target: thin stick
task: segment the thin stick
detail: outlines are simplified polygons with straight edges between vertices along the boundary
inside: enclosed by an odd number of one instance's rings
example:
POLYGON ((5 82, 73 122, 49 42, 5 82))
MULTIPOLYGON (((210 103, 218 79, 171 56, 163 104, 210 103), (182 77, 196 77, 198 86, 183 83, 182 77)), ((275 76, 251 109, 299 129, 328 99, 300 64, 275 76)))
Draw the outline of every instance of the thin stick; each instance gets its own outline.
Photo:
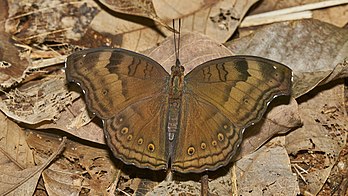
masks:
POLYGON ((209 194, 209 178, 207 173, 204 173, 201 178, 201 195, 204 196, 208 196, 209 194))
POLYGON ((261 25, 273 23, 278 22, 296 20, 303 19, 307 19, 312 18, 312 12, 310 11, 306 11, 302 12, 294 13, 283 15, 279 15, 271 17, 263 17, 259 18, 251 19, 250 20, 246 17, 240 25, 240 27, 248 27, 261 25))

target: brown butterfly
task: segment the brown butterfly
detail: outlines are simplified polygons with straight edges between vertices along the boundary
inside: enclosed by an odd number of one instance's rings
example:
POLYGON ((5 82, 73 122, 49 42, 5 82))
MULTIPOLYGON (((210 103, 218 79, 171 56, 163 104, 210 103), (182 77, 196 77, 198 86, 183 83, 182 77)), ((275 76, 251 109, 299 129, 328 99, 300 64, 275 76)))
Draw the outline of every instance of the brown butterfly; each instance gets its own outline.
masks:
POLYGON ((227 164, 235 153, 242 139, 242 135, 245 128, 260 120, 266 109, 269 102, 275 97, 281 95, 290 95, 292 71, 284 65, 267 59, 251 56, 232 56, 211 60, 198 66, 184 76, 184 68, 178 63, 171 68, 171 74, 167 73, 159 63, 144 55, 123 49, 98 48, 80 51, 68 56, 66 63, 66 75, 68 81, 78 83, 85 92, 87 105, 90 111, 94 113, 103 120, 106 140, 114 155, 125 163, 134 165, 141 168, 149 168, 153 170, 167 169, 169 167, 173 170, 184 173, 191 172, 199 172, 216 169, 227 164))

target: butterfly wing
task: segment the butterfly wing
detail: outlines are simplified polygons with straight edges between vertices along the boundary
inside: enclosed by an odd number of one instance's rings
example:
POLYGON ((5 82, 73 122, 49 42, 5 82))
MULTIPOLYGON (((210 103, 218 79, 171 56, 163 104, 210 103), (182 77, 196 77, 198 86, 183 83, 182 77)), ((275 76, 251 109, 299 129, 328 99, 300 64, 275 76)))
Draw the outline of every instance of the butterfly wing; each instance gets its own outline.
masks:
POLYGON ((213 60, 205 63, 197 67, 184 77, 185 83, 184 94, 182 100, 182 112, 180 128, 174 155, 172 159, 172 166, 174 170, 181 172, 201 172, 207 170, 214 170, 228 163, 233 155, 236 153, 237 148, 241 141, 243 132, 245 128, 260 120, 266 109, 269 102, 276 96, 290 94, 292 72, 288 67, 276 62, 258 57, 244 56, 232 56, 213 60))
POLYGON ((165 149, 165 119, 163 117, 167 111, 167 86, 169 75, 158 63, 147 57, 137 53, 122 49, 99 48, 80 51, 73 54, 68 57, 66 63, 66 75, 68 81, 78 83, 85 92, 87 106, 90 111, 94 113, 103 120, 106 139, 108 144, 116 157, 129 164, 133 164, 141 168, 161 169, 166 168, 168 158, 165 149))

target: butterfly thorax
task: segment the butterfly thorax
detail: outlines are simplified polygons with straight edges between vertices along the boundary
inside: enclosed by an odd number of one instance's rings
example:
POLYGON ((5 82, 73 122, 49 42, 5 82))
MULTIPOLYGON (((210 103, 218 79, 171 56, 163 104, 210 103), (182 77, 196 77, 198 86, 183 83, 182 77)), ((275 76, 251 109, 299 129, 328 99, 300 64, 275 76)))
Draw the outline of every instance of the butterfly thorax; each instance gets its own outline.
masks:
POLYGON ((172 99, 180 99, 182 94, 183 85, 184 71, 184 67, 179 65, 175 65, 177 66, 172 66, 171 71, 170 87, 170 91, 169 98, 172 99))
POLYGON ((173 66, 171 69, 171 75, 169 87, 169 105, 168 112, 169 110, 168 119, 167 131, 169 141, 173 141, 176 133, 179 127, 178 128, 180 118, 181 104, 183 87, 184 71, 184 67, 177 63, 177 65, 173 66))

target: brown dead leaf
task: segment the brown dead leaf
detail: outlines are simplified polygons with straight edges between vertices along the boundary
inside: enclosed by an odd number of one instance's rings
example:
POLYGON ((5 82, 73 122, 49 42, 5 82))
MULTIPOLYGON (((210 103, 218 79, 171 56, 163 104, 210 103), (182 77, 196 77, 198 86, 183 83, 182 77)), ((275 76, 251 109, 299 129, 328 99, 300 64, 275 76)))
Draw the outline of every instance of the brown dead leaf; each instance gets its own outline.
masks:
POLYGON ((46 169, 42 174, 43 179, 45 183, 45 188, 48 194, 51 195, 74 195, 78 196, 81 191, 83 187, 82 183, 84 179, 80 176, 72 172, 64 171, 58 168, 57 170, 51 168, 46 169))
POLYGON ((238 189, 238 195, 298 195, 300 191, 298 186, 297 177, 292 174, 289 157, 284 147, 285 141, 284 136, 272 139, 267 145, 262 147, 257 151, 236 162, 238 189))
POLYGON ((141 16, 146 17, 152 19, 165 27, 169 29, 171 29, 171 27, 169 26, 157 16, 152 0, 135 0, 131 1, 127 0, 101 0, 101 1, 105 6, 114 11, 127 14, 141 16))
POLYGON ((153 196, 158 195, 170 195, 171 193, 175 193, 179 195, 200 195, 200 188, 201 188, 199 183, 192 181, 187 181, 183 182, 177 181, 179 182, 171 181, 162 181, 161 183, 156 186, 153 190, 146 194, 153 196))
POLYGON ((13 122, 0 112, 0 156, 0 194, 2 195, 6 191, 14 187, 15 188, 10 195, 32 195, 35 190, 36 185, 39 177, 41 173, 38 173, 25 181, 24 183, 20 185, 19 182, 29 175, 36 171, 39 167, 34 167, 34 158, 31 150, 26 142, 26 137, 25 133, 17 124, 13 122))
MULTIPOLYGON (((42 172, 56 157, 60 153, 64 147, 65 141, 65 137, 62 142, 51 156, 42 164, 38 166, 33 166, 24 168, 17 163, 17 168, 12 167, 8 167, 8 163, 4 168, 4 164, 0 165, 1 169, 0 178, 0 195, 32 195, 34 192, 42 172)), ((4 148, 2 147, 3 155, 8 154, 9 156, 13 155, 3 151, 4 148)), ((29 147, 25 142, 25 145, 19 143, 19 146, 24 146, 29 147)), ((19 131, 13 129, 12 135, 19 131)), ((17 162, 14 158, 10 158, 12 162, 17 162)), ((19 130, 22 134, 24 134, 24 130, 19 130)), ((4 142, 8 137, 3 137, 4 142)), ((33 154, 30 153, 31 159, 33 154)), ((8 144, 11 144, 10 140, 8 144)), ((22 137, 18 139, 23 139, 22 137)), ((16 148, 20 149, 19 147, 16 148)))
POLYGON ((157 18, 156 12, 153 5, 152 0, 136 0, 132 1, 122 0, 101 0, 101 1, 105 6, 114 11, 132 15, 136 15, 146 17, 153 19, 157 18))
POLYGON ((305 169, 307 173, 302 174, 307 183, 302 186, 302 194, 306 191, 314 195, 318 193, 321 189, 337 159, 342 149, 346 145, 347 135, 346 130, 348 130, 348 122, 343 103, 344 83, 333 82, 316 89, 312 92, 308 93, 302 97, 299 105, 299 109, 303 122, 303 126, 286 136, 286 145, 287 151, 295 156, 294 160, 305 169), (302 155, 302 151, 309 151, 311 155, 302 155), (316 161, 309 161, 313 159, 316 161))
POLYGON ((257 5, 254 9, 250 11, 250 15, 252 15, 267 12, 281 9, 298 6, 312 3, 319 2, 321 1, 319 0, 298 0, 292 1, 274 0, 263 0, 262 2, 257 5))
POLYGON ((4 32, 0 32, 0 88, 7 88, 12 86, 16 83, 18 83, 24 79, 25 73, 26 70, 29 65, 28 56, 25 55, 21 56, 20 55, 16 47, 11 42, 10 36, 4 32))
POLYGON ((332 73, 340 77, 347 77, 347 66, 344 59, 348 58, 348 31, 316 20, 303 20, 299 21, 286 22, 269 25, 259 30, 248 36, 232 42, 228 43, 229 47, 234 53, 260 56, 281 62, 293 69, 294 77, 293 89, 292 94, 296 98, 304 94, 320 84, 329 82, 327 79, 329 76, 331 80, 338 79, 330 77, 332 73), (336 69, 340 70, 340 74, 337 73, 336 69))
MULTIPOLYGON (((109 157, 109 153, 107 149, 98 148, 85 145, 71 141, 67 141, 66 149, 60 157, 46 169, 43 175, 46 189, 50 193, 60 195, 67 193, 76 194, 81 194, 81 191, 86 191, 91 195, 95 195, 106 194, 108 187, 114 179, 116 171, 115 164, 109 157)), ((44 162, 52 151, 59 143, 59 139, 55 136, 50 135, 46 133, 36 134, 35 133, 29 135, 27 142, 34 150, 35 159, 40 162, 44 162)), ((115 161, 119 164, 121 162, 115 161)))
POLYGON ((154 1, 156 11, 159 17, 165 20, 175 19, 180 18, 182 19, 182 30, 185 31, 198 32, 206 35, 219 43, 222 43, 226 41, 230 38, 251 6, 259 0, 211 0, 207 1, 201 0, 196 0, 188 2, 186 1, 177 1, 154 1))
POLYGON ((34 165, 34 161, 32 152, 26 142, 26 135, 22 128, 8 118, 2 113, 0 113, 0 149, 1 153, 0 162, 0 171, 15 170, 19 170, 35 166, 34 165))
POLYGON ((13 196, 22 195, 33 195, 34 192, 37 185, 37 183, 41 174, 41 172, 36 172, 41 168, 38 166, 34 166, 36 167, 33 167, 18 171, 9 170, 5 170, 0 173, 0 194, 3 195, 13 196), (16 188, 13 190, 12 186, 16 188), (27 177, 30 176, 29 180, 27 177), (34 173, 34 175, 30 175, 34 173), (18 183, 23 182, 20 184, 18 183))
MULTIPOLYGON (((231 51, 222 45, 211 39, 207 36, 199 33, 182 33, 180 40, 180 56, 179 56, 181 64, 185 67, 185 74, 192 70, 195 67, 209 60, 222 57, 234 55, 231 51)), ((157 47, 144 52, 144 54, 150 57, 159 63, 165 68, 168 73, 170 73, 171 68, 175 63, 176 57, 175 57, 173 36, 171 36, 163 41, 160 46, 157 47)))
POLYGON ((342 6, 337 6, 324 9, 316 10, 313 11, 313 18, 325 22, 329 23, 342 28, 348 23, 348 5, 340 5, 342 6))
POLYGON ((105 144, 105 141, 102 124, 99 119, 91 119, 95 116, 89 113, 86 107, 85 103, 83 99, 80 98, 74 101, 73 101, 71 105, 66 106, 65 110, 61 112, 58 119, 54 123, 46 122, 40 123, 29 127, 39 129, 53 129, 51 128, 62 130, 73 135, 82 139, 94 142, 101 144, 105 144))
POLYGON ((73 1, 73 2, 62 0, 49 1, 45 0, 20 1, 10 0, 9 3, 9 17, 6 23, 6 32, 15 35, 15 39, 27 44, 36 43, 42 43, 46 41, 66 42, 68 40, 79 40, 82 36, 90 22, 97 12, 95 1, 90 0, 82 1, 73 1))
MULTIPOLYGON (((230 38, 247 11, 257 0, 247 0, 249 1, 234 0, 208 1, 196 0, 189 4, 193 6, 188 6, 187 2, 179 1, 153 1, 156 12, 161 19, 171 26, 172 19, 182 18, 182 31, 193 31, 202 33, 207 35, 218 42, 223 42, 230 38)), ((172 32, 160 26, 154 27, 154 25, 145 20, 136 18, 132 19, 117 15, 102 11, 100 11, 93 20, 83 39, 76 44, 89 47, 97 47, 103 45, 114 47, 120 47, 136 51, 143 51, 155 46, 163 40, 165 36, 172 35, 172 32)))

